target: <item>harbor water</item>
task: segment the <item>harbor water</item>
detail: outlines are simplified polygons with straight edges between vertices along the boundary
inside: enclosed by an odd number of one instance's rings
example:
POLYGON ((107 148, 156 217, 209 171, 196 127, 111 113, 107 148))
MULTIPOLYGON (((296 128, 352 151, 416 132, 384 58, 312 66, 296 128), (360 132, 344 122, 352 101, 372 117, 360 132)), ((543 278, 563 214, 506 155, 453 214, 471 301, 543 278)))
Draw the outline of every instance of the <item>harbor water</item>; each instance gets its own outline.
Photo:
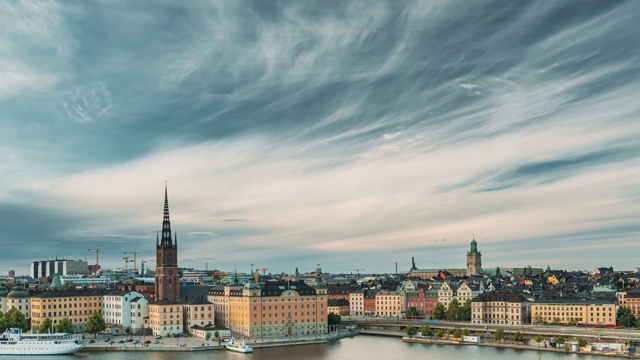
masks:
MULTIPOLYGON (((69 360, 220 360, 258 359, 263 360, 303 359, 307 360, 350 359, 402 360, 412 359, 447 360, 455 359, 476 360, 512 360, 516 359, 535 360, 539 357, 543 360, 589 360, 602 358, 588 355, 562 354, 527 350, 501 349, 486 347, 446 345, 412 344, 402 342, 400 338, 395 338, 361 335, 353 338, 346 338, 333 343, 256 349, 253 354, 245 354, 235 353, 223 350, 190 352, 144 352, 140 351, 132 352, 123 351, 105 352, 80 352, 74 355, 50 357, 54 359, 69 360)), ((21 360, 32 359, 43 360, 43 357, 7 356, 1 356, 0 360, 21 360)))

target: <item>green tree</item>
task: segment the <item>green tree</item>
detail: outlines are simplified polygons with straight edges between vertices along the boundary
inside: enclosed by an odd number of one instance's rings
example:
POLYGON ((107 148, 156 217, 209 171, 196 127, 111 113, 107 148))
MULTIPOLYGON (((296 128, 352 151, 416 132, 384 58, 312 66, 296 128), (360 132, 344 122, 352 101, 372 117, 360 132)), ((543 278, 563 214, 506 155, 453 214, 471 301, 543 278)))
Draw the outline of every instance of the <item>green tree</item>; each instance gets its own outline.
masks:
POLYGON ((433 335, 433 331, 432 330, 429 326, 425 325, 421 327, 420 328, 418 331, 422 336, 431 336, 433 335))
POLYGON ((630 327, 634 325, 637 319, 634 316, 634 315, 631 310, 625 307, 620 307, 617 313, 617 324, 623 326, 630 327))
POLYGON ((469 336, 471 335, 471 331, 468 329, 464 329, 462 333, 463 336, 469 336))
POLYGON ((101 313, 97 311, 95 311, 89 318, 87 322, 86 332, 96 334, 102 332, 107 329, 107 326, 105 321, 101 313))
POLYGON ((53 322, 51 318, 48 317, 43 320, 38 329, 38 333, 42 334, 49 333, 52 329, 53 322))
POLYGON ((525 339, 524 338, 523 334, 520 332, 516 332, 514 335, 514 336, 513 340, 517 342, 524 342, 525 339))
POLYGON ((407 317, 418 317, 419 315, 419 314, 418 310, 414 307, 409 307, 405 315, 407 317))
POLYGON ((452 321, 456 321, 461 319, 458 319, 459 313, 460 303, 455 297, 449 304, 446 314, 448 320, 452 321))
POLYGON ((454 338, 460 338, 461 336, 461 331, 459 329, 455 329, 451 334, 454 338))
POLYGON ((7 311, 4 315, 0 315, 0 324, 3 330, 9 328, 20 328, 25 333, 29 328, 29 324, 24 314, 19 310, 15 308, 11 308, 11 309, 7 311))
POLYGON ((501 329, 497 329, 494 335, 494 339, 497 341, 501 341, 501 340, 505 339, 505 334, 504 330, 500 328, 501 329))
POLYGON ((500 267, 496 267, 495 276, 497 278, 501 278, 501 272, 500 267))
POLYGON ((458 315, 459 320, 466 321, 471 321, 471 299, 467 299, 463 305, 459 308, 459 317, 458 315))
POLYGON ((559 325, 560 323, 560 318, 557 318, 557 317, 553 319, 552 324, 555 325, 559 325))
POLYGON ((588 345, 587 341, 580 337, 578 340, 578 346, 580 347, 584 347, 588 345))
POLYGON ((213 332, 215 333, 213 334, 214 338, 217 338, 215 339, 219 338, 220 335, 218 331, 217 330, 213 332))
POLYGON ((416 335, 418 331, 417 330, 415 327, 410 325, 405 328, 404 333, 410 336, 412 336, 416 335))
POLYGON ((56 324, 56 332, 61 333, 75 333, 75 328, 72 322, 66 317, 62 319, 56 324))
POLYGON ((432 314, 432 317, 437 320, 441 320, 446 319, 446 310, 443 304, 441 303, 437 303, 434 307, 432 314))
POLYGON ((538 344, 542 343, 544 340, 543 336, 539 334, 538 334, 535 339, 535 342, 538 344))
POLYGON ((442 338, 444 336, 444 332, 440 329, 439 329, 435 331, 434 336, 434 337, 438 338, 442 338))
POLYGON ((328 325, 338 325, 341 323, 341 319, 340 315, 332 313, 329 313, 328 316, 328 325))
POLYGON ((560 344, 560 345, 565 343, 565 338, 561 336, 557 336, 554 340, 554 341, 556 344, 560 344))

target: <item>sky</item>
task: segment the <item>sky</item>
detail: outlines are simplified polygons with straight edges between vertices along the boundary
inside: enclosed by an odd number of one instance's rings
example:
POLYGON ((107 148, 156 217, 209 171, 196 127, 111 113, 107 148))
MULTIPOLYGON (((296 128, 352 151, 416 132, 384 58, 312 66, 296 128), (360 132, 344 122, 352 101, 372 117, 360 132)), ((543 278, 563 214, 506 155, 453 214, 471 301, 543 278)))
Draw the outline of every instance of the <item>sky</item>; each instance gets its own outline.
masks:
POLYGON ((408 271, 413 256, 419 268, 464 268, 471 239, 477 240, 484 268, 530 266, 559 269, 591 269, 604 265, 627 271, 637 267, 640 235, 640 30, 640 1, 493 2, 445 1, 146 1, 0 1, 0 275, 11 269, 26 275, 32 261, 58 258, 96 260, 89 248, 102 247, 100 262, 103 267, 124 267, 123 252, 135 251, 153 267, 156 235, 162 224, 165 181, 168 189, 172 228, 178 235, 180 267, 249 271, 252 264, 273 273, 313 270, 319 263, 325 271, 349 273, 408 271))

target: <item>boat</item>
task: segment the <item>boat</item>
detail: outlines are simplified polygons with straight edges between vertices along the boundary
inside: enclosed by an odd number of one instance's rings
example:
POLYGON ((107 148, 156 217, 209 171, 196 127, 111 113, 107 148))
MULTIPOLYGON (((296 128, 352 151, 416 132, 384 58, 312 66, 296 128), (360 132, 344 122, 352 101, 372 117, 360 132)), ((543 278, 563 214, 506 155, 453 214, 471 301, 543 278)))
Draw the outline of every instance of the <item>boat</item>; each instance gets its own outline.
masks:
POLYGON ((236 341, 235 339, 231 338, 225 345, 226 349, 231 351, 243 353, 251 353, 253 352, 253 348, 252 348, 246 344, 244 340, 240 341, 236 341))
POLYGON ((24 333, 18 328, 11 328, 0 335, 0 355, 52 355, 73 354, 87 346, 87 344, 82 338, 81 334, 60 333, 40 334, 34 334, 24 333))

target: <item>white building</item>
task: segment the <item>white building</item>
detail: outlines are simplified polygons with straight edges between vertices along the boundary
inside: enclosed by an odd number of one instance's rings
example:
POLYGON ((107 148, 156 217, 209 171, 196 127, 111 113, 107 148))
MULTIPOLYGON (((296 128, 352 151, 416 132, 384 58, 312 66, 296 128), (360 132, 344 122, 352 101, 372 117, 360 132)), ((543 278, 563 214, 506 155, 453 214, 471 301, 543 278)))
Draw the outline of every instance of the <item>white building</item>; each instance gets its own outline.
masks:
POLYGON ((27 319, 31 318, 31 298, 30 294, 26 291, 22 285, 17 285, 6 295, 5 312, 13 308, 17 309, 23 313, 27 319))
POLYGON ((349 294, 350 314, 352 316, 364 316, 364 296, 365 290, 355 290, 349 294))
POLYGON ((110 328, 112 333, 125 333, 128 328, 132 334, 135 326, 138 331, 144 324, 143 318, 147 316, 148 308, 147 309, 148 302, 141 293, 133 291, 127 292, 115 291, 104 296, 103 303, 103 315, 106 323, 110 328), (132 324, 132 320, 135 320, 135 324, 132 324))

